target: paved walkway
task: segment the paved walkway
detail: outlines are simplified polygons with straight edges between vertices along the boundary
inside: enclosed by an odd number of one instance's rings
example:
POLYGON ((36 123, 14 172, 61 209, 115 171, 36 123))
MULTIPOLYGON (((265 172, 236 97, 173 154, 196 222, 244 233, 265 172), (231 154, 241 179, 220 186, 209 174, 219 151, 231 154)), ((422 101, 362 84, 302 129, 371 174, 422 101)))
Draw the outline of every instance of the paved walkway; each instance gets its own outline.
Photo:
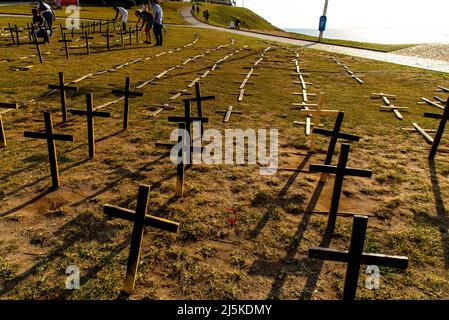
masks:
POLYGON ((330 45, 274 36, 255 33, 247 31, 236 30, 213 26, 201 22, 191 15, 191 7, 186 7, 180 10, 181 15, 190 25, 200 28, 210 29, 248 36, 255 38, 282 43, 300 46, 336 53, 386 62, 424 69, 449 73, 449 62, 437 60, 416 57, 404 56, 399 54, 378 52, 368 50, 330 45))
POLYGON ((3 6, 7 6, 24 5, 29 5, 34 3, 30 1, 31 2, 0 2, 0 7, 3 6))

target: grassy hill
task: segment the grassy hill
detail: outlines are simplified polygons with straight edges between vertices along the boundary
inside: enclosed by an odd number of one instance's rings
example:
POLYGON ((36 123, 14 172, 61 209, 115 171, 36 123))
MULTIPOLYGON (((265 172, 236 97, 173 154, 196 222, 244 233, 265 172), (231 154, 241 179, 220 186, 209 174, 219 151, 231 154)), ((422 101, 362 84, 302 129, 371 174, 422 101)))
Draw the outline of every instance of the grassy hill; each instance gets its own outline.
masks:
MULTIPOLYGON (((239 7, 232 7, 223 5, 213 4, 208 4, 210 16, 209 20, 212 25, 227 27, 231 21, 234 21, 238 16, 241 21, 241 28, 246 29, 254 30, 275 31, 280 31, 282 30, 274 26, 266 20, 252 11, 248 9, 239 7)), ((203 3, 199 3, 201 10, 200 14, 198 18, 201 20, 203 19, 203 11, 207 6, 203 3)))

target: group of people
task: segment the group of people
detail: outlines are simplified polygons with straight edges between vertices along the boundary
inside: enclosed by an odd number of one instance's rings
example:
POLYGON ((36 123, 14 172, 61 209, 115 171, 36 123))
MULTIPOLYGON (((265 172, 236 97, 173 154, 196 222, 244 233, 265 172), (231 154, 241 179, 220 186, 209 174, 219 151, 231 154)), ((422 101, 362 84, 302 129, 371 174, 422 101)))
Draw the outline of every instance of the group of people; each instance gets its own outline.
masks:
MULTIPOLYGON (((192 4, 192 14, 195 15, 195 12, 198 17, 200 14, 200 6, 198 5, 192 4)), ((210 14, 207 8, 203 11, 203 16, 206 23, 209 23, 209 20, 210 14)))
MULTIPOLYGON (((151 30, 153 29, 156 40, 156 46, 163 46, 163 10, 158 0, 150 0, 145 2, 140 9, 135 11, 135 14, 138 19, 136 26, 136 30, 140 31, 144 28, 146 37, 145 43, 150 44, 152 43, 152 39, 151 30)), ((32 25, 36 28, 35 35, 40 38, 44 38, 44 42, 48 42, 53 32, 52 25, 56 18, 56 16, 51 6, 41 0, 38 0, 37 8, 32 9, 32 25)), ((123 7, 117 6, 112 6, 116 13, 114 20, 114 24, 120 18, 121 24, 122 32, 126 32, 129 15, 128 10, 123 7)))
POLYGON ((236 19, 230 22, 228 28, 238 30, 240 30, 241 21, 239 17, 236 18, 236 19))
MULTIPOLYGON (((229 27, 230 28, 238 30, 240 30, 241 21, 239 17, 236 18, 236 19, 230 22, 229 27)), ((199 4, 192 3, 192 7, 191 11, 193 16, 195 13, 198 18, 200 15, 200 8, 199 4)), ((210 15, 209 10, 206 8, 203 12, 203 16, 205 23, 209 23, 209 19, 210 15)))
POLYGON ((56 15, 51 6, 41 0, 38 0, 37 7, 32 9, 32 25, 36 28, 35 33, 36 37, 44 38, 44 42, 49 42, 49 37, 53 34, 52 27, 53 21, 57 20, 56 19, 56 15))
MULTIPOLYGON (((151 29, 153 29, 154 35, 156 39, 156 46, 163 46, 163 11, 161 6, 158 0, 150 0, 150 1, 142 5, 141 9, 135 11, 135 14, 138 19, 136 26, 136 30, 141 31, 144 27, 146 38, 145 43, 150 44, 152 43, 151 29), (150 11, 150 7, 154 11, 152 12, 150 11), (139 24, 141 25, 139 29, 139 24)), ((122 29, 124 33, 127 30, 128 12, 125 8, 121 7, 114 6, 116 13, 114 20, 115 23, 119 17, 122 23, 122 29)))

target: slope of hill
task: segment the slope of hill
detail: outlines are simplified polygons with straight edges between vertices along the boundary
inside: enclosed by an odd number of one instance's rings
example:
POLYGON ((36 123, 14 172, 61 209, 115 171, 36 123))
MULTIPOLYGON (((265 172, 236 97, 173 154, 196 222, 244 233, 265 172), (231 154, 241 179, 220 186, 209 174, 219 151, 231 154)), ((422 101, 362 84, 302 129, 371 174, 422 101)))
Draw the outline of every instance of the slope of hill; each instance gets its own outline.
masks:
MULTIPOLYGON (((210 15, 209 19, 211 24, 219 26, 227 27, 231 21, 234 21, 238 16, 241 21, 241 28, 246 29, 254 30, 275 31, 280 31, 280 29, 274 26, 266 20, 252 11, 248 9, 239 7, 234 7, 216 4, 208 4, 208 8, 210 15)), ((201 9, 199 16, 196 17, 203 21, 203 11, 207 6, 203 3, 198 3, 201 9)))

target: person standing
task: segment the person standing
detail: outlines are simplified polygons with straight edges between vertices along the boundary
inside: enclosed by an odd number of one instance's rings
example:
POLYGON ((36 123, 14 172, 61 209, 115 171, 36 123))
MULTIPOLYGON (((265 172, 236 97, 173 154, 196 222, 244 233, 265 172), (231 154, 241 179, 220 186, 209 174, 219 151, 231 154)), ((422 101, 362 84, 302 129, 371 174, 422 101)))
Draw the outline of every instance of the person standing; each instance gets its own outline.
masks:
POLYGON ((235 28, 236 30, 240 30, 241 19, 240 21, 239 17, 237 17, 235 21, 235 28))
POLYGON ((200 11, 200 8, 198 4, 197 3, 196 9, 196 13, 199 18, 200 11))
POLYGON ((162 46, 163 44, 163 11, 158 0, 150 0, 152 8, 153 8, 153 16, 154 24, 153 29, 156 40, 156 46, 162 46))
POLYGON ((209 13, 208 9, 206 9, 203 14, 204 18, 206 23, 209 23, 209 13))
POLYGON ((56 18, 55 14, 52 8, 47 4, 42 1, 44 0, 38 0, 37 9, 39 10, 40 14, 45 20, 47 24, 49 31, 51 37, 52 34, 52 22, 57 19, 56 18))
POLYGON ((125 9, 126 8, 113 6, 113 8, 116 12, 116 15, 114 19, 113 18, 114 23, 116 22, 120 14, 121 17, 122 27, 122 32, 126 32, 126 27, 128 19, 128 11, 125 9))

